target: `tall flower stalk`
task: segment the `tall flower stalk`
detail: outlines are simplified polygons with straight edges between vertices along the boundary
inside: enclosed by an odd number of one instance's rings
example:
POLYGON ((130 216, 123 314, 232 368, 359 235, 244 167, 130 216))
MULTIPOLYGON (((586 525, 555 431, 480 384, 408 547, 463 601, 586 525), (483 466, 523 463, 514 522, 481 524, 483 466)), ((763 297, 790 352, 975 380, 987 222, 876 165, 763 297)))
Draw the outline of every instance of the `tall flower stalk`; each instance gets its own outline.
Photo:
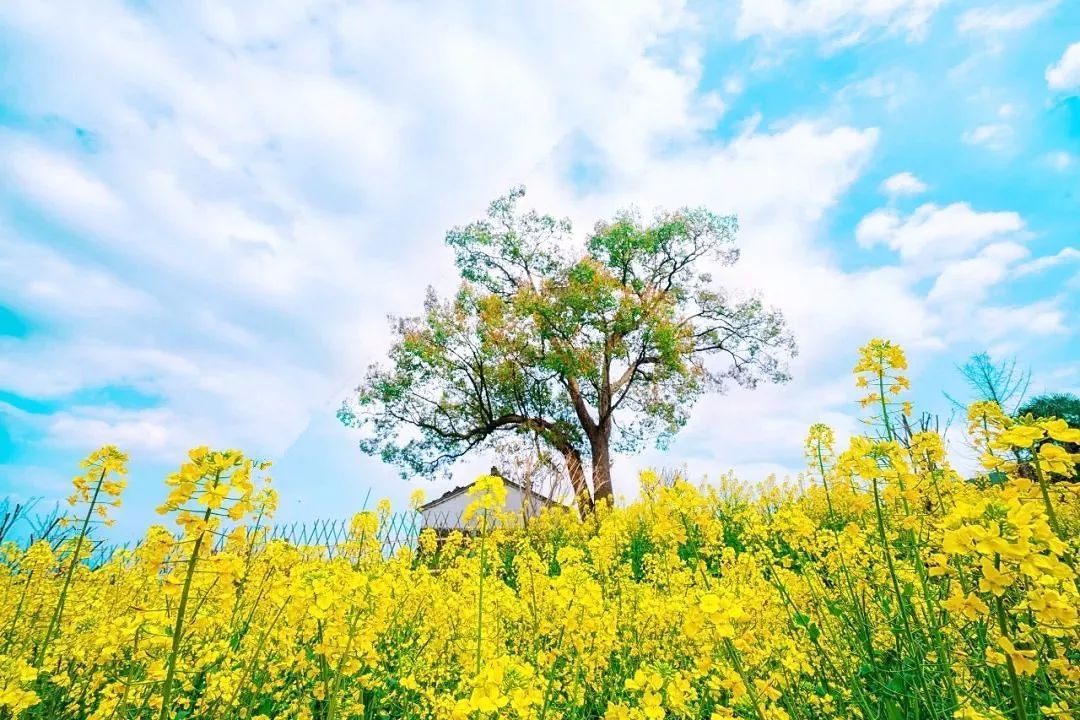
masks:
POLYGON ((551 508, 525 525, 516 520, 508 503, 509 483, 487 475, 472 486, 464 524, 441 540, 427 527, 413 546, 386 550, 411 529, 393 522, 387 502, 357 516, 352 524, 262 528, 273 499, 251 490, 254 464, 235 451, 196 450, 168 481, 171 491, 161 509, 180 531, 154 525, 137 547, 90 566, 85 558, 116 476, 98 468, 76 483, 80 505, 68 544, 0 545, 0 720, 230 720, 392 718, 404 720, 494 720, 498 718, 585 720, 661 720, 689 717, 713 720, 842 720, 850 717, 967 720, 1062 720, 1076 716, 1080 685, 1080 592, 1075 568, 1080 504, 1070 427, 1049 418, 1008 418, 986 405, 968 416, 992 474, 963 477, 950 467, 943 438, 932 430, 901 433, 900 351, 880 340, 862 354, 873 429, 840 442, 828 427, 813 426, 805 450, 815 486, 769 480, 754 487, 729 475, 699 485, 642 472, 642 495, 583 520, 570 509, 551 508), (46 652, 41 647, 47 625, 53 627, 46 652))
POLYGON ((166 481, 173 489, 163 505, 158 508, 160 514, 176 513, 176 522, 182 529, 179 547, 191 546, 183 564, 183 577, 175 618, 172 626, 170 647, 165 666, 165 675, 162 686, 159 720, 166 720, 170 717, 177 670, 182 653, 186 627, 193 617, 189 617, 188 609, 197 565, 205 553, 207 544, 218 532, 223 519, 239 521, 256 511, 252 478, 254 463, 237 450, 213 451, 201 446, 189 452, 189 461, 166 481))
MULTIPOLYGON (((34 667, 38 669, 42 666, 51 641, 60 625, 70 588, 76 571, 82 559, 82 551, 93 526, 97 523, 112 525, 107 513, 108 508, 120 506, 120 494, 125 486, 127 456, 114 446, 106 446, 91 454, 80 464, 87 472, 72 479, 75 492, 68 498, 69 505, 73 507, 84 505, 85 509, 67 565, 59 596, 35 658, 34 667)), ((69 516, 63 520, 65 525, 70 524, 72 520, 69 516)))

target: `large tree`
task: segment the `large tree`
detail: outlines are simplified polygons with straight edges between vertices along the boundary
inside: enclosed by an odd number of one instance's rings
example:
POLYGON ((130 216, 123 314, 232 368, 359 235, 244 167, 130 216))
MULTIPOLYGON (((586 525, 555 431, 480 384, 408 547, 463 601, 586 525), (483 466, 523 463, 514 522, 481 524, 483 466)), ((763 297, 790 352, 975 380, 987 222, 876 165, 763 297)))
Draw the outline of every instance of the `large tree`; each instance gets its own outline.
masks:
MULTIPOLYGON (((1069 427, 1080 429, 1080 397, 1070 393, 1055 393, 1036 396, 1023 404, 1015 414, 1018 419, 1028 415, 1038 418, 1053 418, 1064 420, 1069 427)), ((1050 441, 1061 446, 1067 452, 1075 455, 1080 454, 1080 444, 1065 442, 1050 441)), ((1074 465, 1075 476, 1080 476, 1080 461, 1074 465)), ((1060 475, 1053 479, 1073 480, 1060 475)))
MULTIPOLYGON (((1031 379, 1031 371, 1017 366, 1016 358, 1006 360, 994 361, 986 351, 971 356, 965 364, 957 368, 965 379, 974 401, 992 401, 1008 413, 1015 412, 1024 399, 1031 379)), ((970 402, 961 402, 946 394, 950 401, 960 410, 965 410, 970 402)))
POLYGON ((1056 418, 1064 420, 1071 427, 1080 429, 1080 397, 1070 393, 1057 393, 1036 396, 1025 403, 1015 412, 1018 417, 1030 414, 1037 418, 1056 418))
POLYGON ((420 316, 391 319, 396 338, 389 353, 389 365, 372 365, 353 399, 339 411, 343 423, 365 429, 361 449, 399 466, 404 474, 433 475, 472 451, 487 448, 510 433, 535 436, 562 456, 580 511, 588 513, 596 500, 612 498, 611 453, 635 451, 650 439, 662 444, 683 426, 696 399, 706 391, 722 391, 729 382, 752 388, 761 380, 781 382, 788 378, 785 361, 796 349, 780 313, 753 297, 735 299, 714 284, 708 270, 737 262, 736 219, 696 208, 662 214, 645 224, 631 211, 596 225, 582 249, 574 249, 569 221, 517 209, 525 189, 517 188, 491 204, 486 219, 450 231, 445 240, 454 251, 463 282, 455 296, 442 301, 430 288, 420 316))

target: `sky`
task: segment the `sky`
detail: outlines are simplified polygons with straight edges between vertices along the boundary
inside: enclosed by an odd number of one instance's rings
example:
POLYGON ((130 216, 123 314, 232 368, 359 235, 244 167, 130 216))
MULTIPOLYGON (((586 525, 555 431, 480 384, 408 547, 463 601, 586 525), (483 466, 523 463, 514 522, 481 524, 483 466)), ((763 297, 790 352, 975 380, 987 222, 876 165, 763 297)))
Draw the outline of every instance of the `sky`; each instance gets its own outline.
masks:
MULTIPOLYGON (((58 2, 0 3, 0 496, 63 498, 81 457, 109 442, 130 453, 131 480, 115 533, 140 534, 165 493, 162 481, 192 446, 235 447, 273 462, 283 520, 349 516, 369 498, 388 497, 401 505, 416 486, 433 495, 487 467, 479 457, 439 482, 400 479, 396 470, 359 452, 356 432, 340 426, 334 413, 389 344, 387 316, 417 314, 427 285, 449 293, 458 282, 444 232, 482 216, 488 202, 518 183, 528 186, 525 206, 572 219, 582 241, 593 223, 624 209, 702 207, 739 216, 742 259, 726 282, 783 310, 801 348, 789 384, 706 397, 669 450, 616 458, 616 488, 631 495, 641 466, 683 467, 694 476, 734 471, 748 481, 800 471, 803 439, 811 422, 828 421, 842 435, 860 430, 852 370, 858 347, 872 337, 891 337, 908 351, 917 408, 950 416, 944 392, 965 393, 955 365, 983 349, 1032 369, 1031 391, 1080 391, 1080 4, 1066 0, 745 0, 709 3, 656 0, 296 2, 58 2)), ((954 426, 951 442, 962 464, 963 444, 954 426)))

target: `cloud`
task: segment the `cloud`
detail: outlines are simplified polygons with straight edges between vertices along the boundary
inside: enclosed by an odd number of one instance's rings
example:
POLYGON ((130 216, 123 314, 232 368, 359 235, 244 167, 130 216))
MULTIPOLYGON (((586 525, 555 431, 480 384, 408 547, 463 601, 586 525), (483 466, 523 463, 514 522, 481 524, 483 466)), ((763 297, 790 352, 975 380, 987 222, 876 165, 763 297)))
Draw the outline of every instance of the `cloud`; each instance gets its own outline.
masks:
POLYGON ((1053 151, 1045 155, 1043 159, 1049 166, 1058 171, 1063 171, 1069 168, 1075 161, 1074 156, 1065 151, 1053 151))
POLYGON ((1045 76, 1048 86, 1051 90, 1068 92, 1080 88, 1080 41, 1069 45, 1059 60, 1047 68, 1045 76))
POLYGON ((892 175, 881 184, 881 191, 890 196, 911 195, 915 195, 920 194, 926 191, 928 186, 922 181, 910 172, 903 172, 892 175))
POLYGON ((9 168, 13 188, 39 208, 78 229, 97 231, 107 228, 119 220, 123 212, 123 204, 109 187, 85 167, 65 156, 39 146, 25 139, 0 134, 0 148, 4 148, 3 158, 5 167, 9 168))
POLYGON ((988 307, 977 310, 974 317, 973 327, 977 336, 985 342, 1012 336, 1018 333, 1040 336, 1063 334, 1068 332, 1065 322, 1065 313, 1053 299, 1020 306, 988 307))
POLYGON ((902 34, 913 40, 922 38, 931 17, 944 0, 881 0, 870 3, 859 0, 742 0, 735 33, 740 37, 761 36, 768 38, 781 38, 786 36, 815 35, 830 39, 839 45, 850 45, 863 39, 876 29, 889 34, 902 34))
POLYGON ((116 409, 90 408, 73 408, 55 414, 49 418, 47 429, 47 441, 51 444, 78 449, 95 448, 108 444, 118 445, 126 451, 145 455, 163 453, 179 458, 184 449, 201 444, 196 437, 192 437, 183 427, 183 420, 164 410, 127 411, 116 409))
POLYGON ((1040 257, 1023 264, 1016 268, 1016 276, 1022 276, 1038 273, 1055 266, 1072 261, 1080 261, 1080 250, 1072 247, 1067 247, 1052 255, 1040 257))
POLYGON ((0 135, 0 153, 18 181, 9 189, 44 221, 63 223, 74 242, 55 246, 24 231, 0 270, 0 282, 20 313, 61 322, 52 333, 6 343, 0 362, 3 390, 68 406, 40 422, 52 445, 79 448, 111 437, 165 458, 192 441, 241 446, 264 456, 286 454, 315 416, 329 415, 387 343, 384 314, 417 310, 425 284, 450 289, 456 277, 440 238, 446 228, 477 216, 490 198, 521 180, 530 185, 529 203, 576 217, 580 229, 632 202, 645 207, 699 204, 741 213, 746 241, 746 267, 771 279, 758 285, 774 303, 803 306, 789 280, 820 264, 816 284, 835 287, 844 277, 814 247, 814 229, 859 174, 877 140, 877 131, 803 121, 772 131, 749 129, 726 141, 709 136, 724 108, 698 86, 703 69, 693 36, 694 20, 675 3, 655 1, 612 16, 602 7, 567 3, 558 18, 544 13, 500 19, 479 6, 431 11, 385 2, 359 12, 329 4, 318 27, 281 6, 242 20, 224 8, 188 15, 105 3, 93 13, 62 15, 46 6, 4 6, 4 21, 24 36, 16 70, 45 69, 19 93, 22 113, 63 117, 67 126, 85 128, 100 140, 94 153, 23 133, 0 135), (585 139, 603 167, 602 182, 582 195, 568 181, 562 145, 571 136, 585 139), (73 400, 106 387, 130 387, 152 401, 149 409, 73 400), (62 66, 94 66, 97 72, 72 78, 51 69, 62 66), (109 32, 86 33, 82 26, 109 27, 109 32))
MULTIPOLYGON (((783 309, 801 345, 792 385, 707 398, 671 452, 701 467, 724 463, 752 471, 798 467, 804 426, 820 419, 853 428, 849 371, 856 347, 871 336, 890 336, 917 356, 941 351, 947 338, 942 305, 985 267, 948 265, 1022 238, 1025 225, 1017 212, 975 212, 968 203, 924 204, 909 215, 885 208, 863 218, 855 237, 864 246, 882 245, 901 253, 900 265, 852 268, 847 236, 831 231, 835 211, 881 150, 882 130, 822 110, 785 117, 726 116, 724 104, 705 85, 708 25, 678 1, 566 2, 539 10, 526 4, 493 14, 485 3, 413 4, 268 3, 253 14, 215 3, 195 9, 114 2, 94 6, 0 3, 0 20, 21 38, 3 73, 23 117, 57 119, 46 133, 30 127, 0 134, 0 158, 13 181, 0 189, 0 290, 15 311, 43 327, 26 338, 0 339, 0 389, 62 409, 21 417, 53 452, 116 441, 160 460, 196 443, 242 447, 258 456, 284 460, 299 494, 316 478, 328 487, 326 506, 304 512, 336 512, 336 488, 389 477, 377 460, 335 466, 343 477, 323 475, 330 442, 355 444, 351 433, 334 425, 333 411, 388 343, 385 315, 418 312, 426 284, 448 292, 458 278, 441 238, 447 228, 477 218, 491 198, 522 181, 529 186, 527 205, 573 218, 579 239, 595 221, 631 204, 643 209, 700 205, 740 215, 742 261, 717 279, 783 309), (937 281, 941 302, 928 302, 920 281, 937 281), (71 139, 77 129, 96 138, 90 151, 71 139), (129 389, 142 403, 109 397, 110 388, 129 389), (578 148, 587 148, 591 172, 580 171, 578 148)), ((772 39, 806 34, 836 45, 889 34, 918 38, 939 2, 795 2, 743 3, 739 33, 772 39)), ((881 186, 893 196, 927 190, 912 173, 898 173, 881 186)), ((724 97, 750 91, 751 75, 727 86, 724 97)), ((621 472, 659 456, 619 460, 621 472)))
POLYGON ((0 288, 8 304, 40 318, 63 323, 83 322, 88 318, 106 318, 115 314, 148 317, 157 310, 154 297, 122 282, 112 272, 87 262, 77 263, 51 248, 18 239, 14 230, 0 224, 0 240, 6 250, 0 258, 0 288))
POLYGON ((1015 335, 1047 335, 1067 333, 1063 296, 1017 305, 988 304, 990 300, 1009 296, 1001 287, 1014 280, 1075 259, 1079 253, 1069 247, 1057 253, 1028 260, 1031 251, 1023 244, 1030 235, 1020 214, 1011 211, 977 212, 966 203, 955 203, 943 207, 927 202, 906 217, 894 208, 881 208, 866 215, 856 227, 856 242, 866 248, 882 245, 898 252, 900 263, 893 272, 903 297, 929 279, 930 285, 924 304, 915 304, 919 311, 917 327, 926 328, 920 344, 931 347, 978 341, 985 346, 987 340, 1017 341, 1015 335))
MULTIPOLYGON (((336 378, 356 372, 364 333, 382 335, 384 309, 418 297, 424 283, 450 274, 438 237, 511 183, 526 178, 567 133, 582 127, 603 151, 628 166, 649 161, 655 142, 691 137, 714 120, 716 105, 695 99, 696 68, 691 54, 670 67, 645 57, 658 32, 676 27, 679 14, 672 3, 648 3, 612 22, 591 8, 568 9, 578 20, 548 44, 475 31, 486 13, 438 18, 388 3, 357 12, 342 11, 329 34, 307 24, 307 16, 268 8, 257 23, 224 10, 174 17, 134 11, 117 2, 81 19, 111 29, 90 36, 76 31, 76 17, 63 18, 43 7, 5 7, 5 21, 27 38, 21 60, 26 70, 46 56, 97 68, 74 84, 46 75, 20 93, 25 113, 62 116, 102 137, 102 151, 94 156, 64 153, 23 136, 0 136, 0 153, 16 180, 13 189, 43 216, 85 234, 81 240, 116 259, 116 273, 94 272, 83 251, 79 263, 33 243, 19 246, 27 263, 47 259, 35 281, 16 288, 23 310, 41 316, 47 288, 68 288, 67 303, 93 314, 96 301, 139 313, 160 304, 155 343, 176 354, 252 352, 264 365, 290 361, 280 353, 299 355, 336 378), (648 98, 671 111, 658 114, 629 98, 648 98), (641 112, 610 114, 603 107, 609 102, 641 112), (249 43, 278 47, 252 53, 249 43), (460 34, 443 32, 447 23, 462 27, 460 34), (572 66, 579 80, 564 83, 572 66)), ((130 340, 114 328, 100 334, 113 348, 130 340)))
POLYGON ((1013 263, 1028 256, 1029 252, 1026 247, 1014 242, 1003 242, 989 245, 981 250, 975 257, 965 259, 947 265, 937 277, 928 295, 929 300, 936 303, 970 306, 977 304, 988 295, 992 287, 1006 278, 1013 263))
POLYGON ((1010 125, 1000 123, 982 125, 963 133, 961 139, 966 144, 986 147, 992 150, 1002 150, 1007 146, 1014 133, 1010 125))
POLYGON ((918 75, 906 69, 890 68, 848 83, 838 90, 835 97, 838 107, 854 115, 860 107, 865 107, 870 98, 873 106, 882 108, 891 114, 908 104, 919 94, 919 80, 918 75))
POLYGON ((876 209, 860 221, 856 228, 856 239, 860 246, 867 248, 882 245, 897 251, 906 262, 926 262, 962 256, 989 242, 1018 233, 1024 229, 1024 222, 1017 212, 977 212, 967 203, 953 203, 943 207, 930 202, 922 205, 906 218, 894 209, 876 209))
POLYGON ((960 32, 975 33, 994 33, 1024 29, 1047 16, 1058 4, 1058 0, 1049 0, 1044 2, 1016 5, 997 4, 973 8, 962 13, 957 20, 957 28, 960 32))

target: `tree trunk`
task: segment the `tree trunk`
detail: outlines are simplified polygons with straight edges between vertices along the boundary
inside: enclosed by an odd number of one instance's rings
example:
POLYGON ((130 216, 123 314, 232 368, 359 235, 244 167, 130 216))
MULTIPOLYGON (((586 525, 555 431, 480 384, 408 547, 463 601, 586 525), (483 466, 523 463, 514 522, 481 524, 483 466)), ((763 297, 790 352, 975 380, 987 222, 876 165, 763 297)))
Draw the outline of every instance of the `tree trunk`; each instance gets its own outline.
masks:
POLYGON ((593 511, 593 498, 586 479, 580 453, 570 445, 566 444, 558 447, 559 451, 563 454, 574 494, 577 507, 583 519, 593 511))
POLYGON ((610 435, 610 428, 603 428, 590 440, 592 455, 592 476, 594 492, 594 501, 606 500, 613 503, 613 492, 611 478, 611 465, 609 441, 610 435))

